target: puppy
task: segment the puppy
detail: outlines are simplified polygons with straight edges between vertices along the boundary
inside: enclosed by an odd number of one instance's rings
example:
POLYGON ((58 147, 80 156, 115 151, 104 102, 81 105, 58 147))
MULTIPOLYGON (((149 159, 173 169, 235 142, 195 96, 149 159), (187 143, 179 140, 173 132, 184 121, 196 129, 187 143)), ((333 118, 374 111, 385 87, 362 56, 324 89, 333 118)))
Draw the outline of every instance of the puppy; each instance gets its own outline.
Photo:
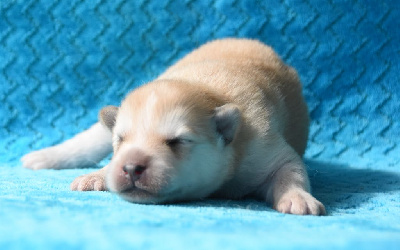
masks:
POLYGON ((155 80, 135 90, 129 94, 119 107, 109 106, 100 111, 100 122, 64 143, 25 155, 22 160, 24 166, 33 169, 53 168, 57 169, 82 167, 98 162, 113 150, 114 154, 110 163, 96 172, 79 177, 72 182, 71 189, 80 191, 109 190, 118 194, 129 201, 139 203, 165 203, 214 197, 232 199, 252 196, 264 200, 281 213, 322 215, 326 213, 324 206, 310 194, 309 180, 301 157, 305 152, 309 123, 307 108, 301 93, 301 86, 295 70, 284 64, 271 48, 257 41, 242 39, 224 39, 208 43, 184 57, 155 80))

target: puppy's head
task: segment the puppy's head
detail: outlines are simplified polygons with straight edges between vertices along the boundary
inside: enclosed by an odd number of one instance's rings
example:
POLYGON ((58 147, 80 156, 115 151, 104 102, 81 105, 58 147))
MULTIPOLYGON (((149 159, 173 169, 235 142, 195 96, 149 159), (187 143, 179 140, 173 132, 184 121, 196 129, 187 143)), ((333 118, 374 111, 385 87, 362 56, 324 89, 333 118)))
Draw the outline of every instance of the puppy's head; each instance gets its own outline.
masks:
POLYGON ((226 104, 218 98, 202 90, 173 82, 153 82, 134 91, 124 100, 120 108, 110 106, 103 109, 100 114, 101 123, 113 131, 113 141, 114 153, 107 177, 107 185, 110 190, 119 194, 129 201, 141 203, 160 203, 203 198, 217 190, 232 173, 232 165, 234 149, 232 145, 240 125, 240 113, 238 107, 232 104, 226 104))

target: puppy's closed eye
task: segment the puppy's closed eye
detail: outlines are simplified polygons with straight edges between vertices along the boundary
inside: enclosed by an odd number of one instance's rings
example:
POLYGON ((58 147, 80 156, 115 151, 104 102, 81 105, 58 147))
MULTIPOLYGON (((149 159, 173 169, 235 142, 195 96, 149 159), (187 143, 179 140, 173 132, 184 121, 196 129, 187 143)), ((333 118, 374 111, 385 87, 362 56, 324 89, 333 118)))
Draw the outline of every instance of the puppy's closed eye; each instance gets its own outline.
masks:
POLYGON ((171 148, 176 148, 184 143, 184 140, 181 138, 178 137, 174 138, 166 139, 165 144, 171 148))
POLYGON ((124 140, 125 139, 123 135, 118 135, 117 137, 117 141, 120 143, 122 143, 124 140))
POLYGON ((165 140, 165 143, 172 151, 177 152, 178 152, 180 148, 186 145, 187 145, 193 141, 186 139, 178 137, 173 137, 175 138, 170 138, 165 140))
POLYGON ((113 140, 113 144, 114 148, 118 149, 120 146, 125 140, 125 136, 123 135, 119 135, 115 136, 113 140))

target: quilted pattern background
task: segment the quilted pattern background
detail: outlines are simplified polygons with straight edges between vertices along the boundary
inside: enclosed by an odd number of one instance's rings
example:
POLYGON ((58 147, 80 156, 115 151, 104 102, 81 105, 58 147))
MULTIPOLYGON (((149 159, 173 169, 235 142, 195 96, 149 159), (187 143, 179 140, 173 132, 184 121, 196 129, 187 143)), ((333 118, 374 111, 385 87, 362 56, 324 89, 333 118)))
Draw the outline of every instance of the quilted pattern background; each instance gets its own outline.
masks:
POLYGON ((306 157, 345 163, 353 166, 394 167, 400 163, 399 133, 400 57, 399 53, 400 33, 399 8, 395 1, 226 1, 126 1, 47 1, 33 0, 29 1, 2 1, 0 17, 0 113, 1 118, 0 134, 1 162, 16 164, 22 153, 60 142, 95 122, 98 110, 106 104, 118 104, 128 91, 154 78, 168 66, 192 49, 209 40, 225 37, 242 37, 257 38, 274 47, 284 60, 297 69, 303 83, 312 119, 310 142, 306 157))
MULTIPOLYGON (((400 117, 399 112, 400 82, 400 5, 398 0, 331 0, 327 1, 309 0, 270 0, 266 1, 246 0, 170 0, 166 1, 148 0, 85 0, 1 0, 0 6, 0 158, 3 207, 0 211, 0 217, 12 224, 13 220, 6 215, 15 210, 19 187, 22 191, 29 185, 37 185, 24 199, 43 188, 51 198, 52 188, 61 188, 57 195, 65 196, 72 176, 87 170, 43 171, 34 174, 21 168, 19 158, 27 152, 58 143, 87 128, 97 120, 97 112, 105 105, 118 105, 128 91, 154 78, 166 68, 188 52, 207 41, 225 37, 244 37, 258 39, 272 46, 285 61, 297 69, 301 79, 312 119, 311 130, 306 158, 311 167, 314 190, 326 188, 326 183, 334 185, 337 178, 343 178, 347 184, 342 183, 340 196, 332 197, 335 187, 318 194, 331 210, 338 201, 344 205, 332 213, 343 214, 347 211, 358 212, 347 198, 353 184, 364 182, 365 188, 376 191, 380 186, 383 191, 396 192, 378 203, 384 213, 385 202, 392 201, 390 206, 397 215, 384 218, 380 227, 390 231, 389 242, 393 248, 396 244, 400 229, 397 225, 387 228, 385 223, 398 222, 400 177, 389 173, 400 173, 400 117), (331 171, 333 176, 317 179, 318 173, 331 171), (374 177, 363 178, 371 170, 382 171, 374 177), (32 183, 20 178, 17 174, 30 176, 32 183), (60 175, 68 179, 57 180, 60 175)), ((103 202, 101 194, 73 194, 72 199, 83 196, 86 202, 94 201, 103 202)), ((257 211, 261 205, 249 202, 225 206, 228 212, 236 206, 248 206, 257 211)), ((70 247, 80 242, 87 248, 90 237, 76 236, 70 247)), ((192 213, 209 212, 208 207, 216 204, 211 205, 193 204, 200 207, 192 213)), ((40 226, 40 220, 34 220, 24 213, 25 222, 40 226)), ((20 233, 5 246, 26 246, 13 244, 25 233, 20 233)), ((56 204, 42 202, 29 204, 44 207, 56 204)), ((121 202, 107 195, 106 202, 121 202)), ((23 228, 25 224, 20 221, 12 228, 23 228)), ((185 215, 187 206, 176 208, 185 215)), ((93 229, 97 225, 86 224, 86 228, 93 229)), ((189 224, 187 217, 177 219, 189 224)), ((269 219, 278 223, 281 217, 269 219)), ((347 227, 342 223, 335 230, 347 227)), ((284 242, 286 247, 293 246, 288 242, 284 242)), ((31 231, 27 236, 36 237, 31 231)), ((250 216, 247 220, 258 220, 250 216)), ((139 211, 146 209, 139 205, 139 211)), ((312 246, 311 240, 305 245, 312 246)), ((122 207, 131 205, 120 203, 122 207)))

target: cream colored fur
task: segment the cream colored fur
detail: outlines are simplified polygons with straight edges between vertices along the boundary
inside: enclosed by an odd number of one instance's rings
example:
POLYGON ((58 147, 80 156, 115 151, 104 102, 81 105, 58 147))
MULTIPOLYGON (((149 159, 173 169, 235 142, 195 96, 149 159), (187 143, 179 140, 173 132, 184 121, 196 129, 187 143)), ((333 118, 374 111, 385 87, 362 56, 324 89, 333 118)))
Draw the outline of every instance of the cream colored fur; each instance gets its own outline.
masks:
POLYGON ((97 124, 93 127, 60 145, 28 154, 22 158, 24 166, 32 169, 78 167, 98 161, 114 148, 114 155, 109 165, 94 173, 79 177, 71 184, 71 190, 112 190, 130 201, 144 203, 159 203, 204 198, 208 196, 236 199, 246 196, 255 196, 268 202, 277 210, 283 213, 325 215, 325 207, 311 195, 307 174, 301 158, 306 148, 309 122, 306 106, 301 93, 301 86, 295 70, 283 63, 271 48, 257 41, 242 39, 225 39, 208 43, 184 57, 154 81, 139 88, 128 95, 119 108, 104 109, 101 118, 103 125, 113 131, 113 138, 97 124))

